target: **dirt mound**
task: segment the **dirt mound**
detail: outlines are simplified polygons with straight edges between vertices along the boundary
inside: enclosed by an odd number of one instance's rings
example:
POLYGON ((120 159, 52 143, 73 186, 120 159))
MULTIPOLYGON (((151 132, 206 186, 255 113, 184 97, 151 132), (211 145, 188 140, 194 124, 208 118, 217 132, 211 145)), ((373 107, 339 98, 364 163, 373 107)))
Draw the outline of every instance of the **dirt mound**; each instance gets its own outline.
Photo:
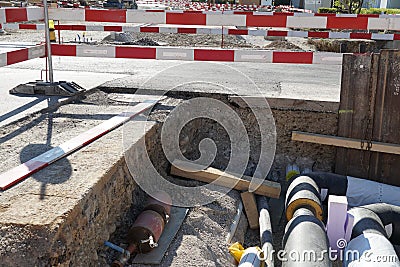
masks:
POLYGON ((131 33, 121 32, 116 32, 109 35, 102 40, 102 42, 120 42, 124 43, 133 42, 134 38, 132 37, 131 33))
POLYGON ((338 53, 342 52, 347 53, 355 53, 362 52, 360 49, 366 52, 377 52, 384 47, 385 43, 384 42, 364 40, 337 40, 315 39, 309 39, 308 44, 314 45, 317 51, 334 52, 338 53), (342 45, 342 50, 340 49, 342 45))
POLYGON ((264 47, 264 48, 269 49, 277 49, 294 50, 302 50, 300 47, 285 40, 284 41, 280 40, 276 41, 274 41, 269 44, 265 46, 264 47))
POLYGON ((159 42, 158 44, 157 42, 152 40, 153 39, 147 38, 145 37, 131 43, 132 45, 149 46, 159 46, 159 42))

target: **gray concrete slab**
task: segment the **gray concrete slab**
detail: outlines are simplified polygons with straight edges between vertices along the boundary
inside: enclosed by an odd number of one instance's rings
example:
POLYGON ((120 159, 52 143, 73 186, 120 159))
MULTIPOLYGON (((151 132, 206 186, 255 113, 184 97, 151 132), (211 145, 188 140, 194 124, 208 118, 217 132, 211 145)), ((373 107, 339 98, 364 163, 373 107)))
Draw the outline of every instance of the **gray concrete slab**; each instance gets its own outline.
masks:
MULTIPOLYGON (((55 80, 61 80, 74 81, 86 88, 90 88, 101 85, 107 88, 123 88, 128 91, 137 88, 164 90, 175 90, 248 95, 262 95, 267 97, 340 102, 340 80, 341 66, 251 63, 219 63, 122 59, 61 57, 53 57, 55 80), (194 85, 184 85, 195 81, 201 82, 194 85)), ((0 80, 0 126, 4 125, 47 107, 47 98, 39 97, 23 97, 13 96, 8 93, 10 89, 19 84, 40 79, 40 70, 44 69, 44 59, 34 59, 5 67, 0 69, 0 77, 8 77, 0 80)))

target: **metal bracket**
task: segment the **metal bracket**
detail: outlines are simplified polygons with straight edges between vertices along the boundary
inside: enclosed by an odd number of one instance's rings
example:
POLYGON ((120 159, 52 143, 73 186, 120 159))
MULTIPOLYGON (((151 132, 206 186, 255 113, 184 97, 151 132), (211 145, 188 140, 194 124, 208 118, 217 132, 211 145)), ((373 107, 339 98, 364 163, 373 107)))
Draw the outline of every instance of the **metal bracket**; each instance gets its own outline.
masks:
POLYGON ((363 150, 370 151, 372 147, 372 141, 368 140, 366 140, 362 139, 360 143, 360 147, 362 151, 363 150), (364 146, 366 144, 365 148, 364 150, 364 146))
POLYGON ((10 94, 25 94, 34 95, 32 94, 59 96, 72 96, 80 92, 86 91, 86 89, 80 86, 74 82, 58 81, 60 82, 51 82, 37 81, 35 82, 30 82, 25 84, 21 84, 10 90, 10 94))
POLYGON ((150 248, 154 248, 158 247, 158 243, 154 242, 154 240, 153 236, 149 236, 149 238, 145 240, 141 240, 141 242, 142 244, 147 243, 149 243, 150 248))

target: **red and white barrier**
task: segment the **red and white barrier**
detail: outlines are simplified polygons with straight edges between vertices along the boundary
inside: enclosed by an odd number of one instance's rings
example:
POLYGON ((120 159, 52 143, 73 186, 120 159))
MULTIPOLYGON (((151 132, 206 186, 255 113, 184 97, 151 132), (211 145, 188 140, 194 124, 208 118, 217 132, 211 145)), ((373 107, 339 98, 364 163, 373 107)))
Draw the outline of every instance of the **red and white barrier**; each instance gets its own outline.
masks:
POLYGON ((69 9, 60 8, 49 10, 50 18, 54 20, 71 21, 106 22, 133 23, 171 24, 186 25, 230 26, 261 27, 305 28, 332 29, 367 30, 400 30, 400 16, 392 15, 354 15, 350 14, 329 16, 329 14, 286 13, 256 12, 245 12, 238 14, 234 11, 230 12, 208 11, 203 12, 152 10, 119 10, 87 9, 69 9))
MULTIPOLYGON (((326 31, 322 32, 308 31, 301 31, 269 30, 253 28, 239 29, 232 27, 214 27, 200 26, 196 27, 192 26, 184 26, 173 25, 169 26, 165 25, 157 25, 153 26, 149 25, 125 26, 117 25, 83 25, 79 24, 75 25, 70 24, 66 25, 55 25, 55 30, 82 31, 99 31, 122 32, 130 32, 171 33, 193 34, 240 35, 258 36, 277 37, 293 37, 314 38, 337 39, 354 39, 377 40, 400 40, 400 34, 364 33, 366 32, 336 32, 326 31)), ((44 24, 27 24, 7 23, 0 26, 7 30, 7 29, 12 30, 44 30, 44 24)))
POLYGON ((35 46, 26 48, 18 49, 13 51, 2 53, 0 55, 0 67, 1 67, 17 63, 31 59, 45 56, 45 46, 43 45, 37 45, 39 46, 35 46))
POLYGON ((197 48, 164 47, 162 46, 155 47, 145 46, 102 46, 80 45, 66 45, 52 44, 52 52, 54 56, 98 57, 115 58, 150 59, 165 60, 203 61, 245 62, 274 63, 309 64, 318 64, 341 65, 342 61, 342 54, 326 52, 301 52, 261 50, 229 49, 197 48))
POLYGON ((55 162, 60 159, 65 157, 96 140, 120 126, 134 117, 149 109, 156 104, 157 100, 147 100, 146 102, 138 104, 132 107, 127 107, 129 112, 125 112, 113 117, 99 125, 83 133, 40 155, 10 170, 0 174, 0 190, 5 190, 9 188, 33 174, 55 162))
MULTIPOLYGON (((400 15, 381 15, 327 14, 299 13, 254 12, 228 11, 194 11, 172 10, 118 10, 96 9, 83 9, 49 8, 50 19, 65 21, 119 22, 124 23, 142 23, 165 24, 194 25, 227 26, 266 27, 337 29, 362 30, 400 30, 400 15)), ((43 13, 43 8, 35 7, 28 7, 24 8, 0 8, 0 23, 7 23, 40 20, 44 20, 43 13)))
POLYGON ((11 30, 43 30, 45 29, 45 25, 43 24, 30 24, 26 23, 22 24, 16 23, 3 23, 5 24, 0 24, 0 29, 11 30))
POLYGON ((11 7, 7 7, 5 8, 0 8, 0 23, 5 23, 20 22, 31 21, 44 20, 44 13, 43 8, 35 7, 23 7, 17 8, 11 7))

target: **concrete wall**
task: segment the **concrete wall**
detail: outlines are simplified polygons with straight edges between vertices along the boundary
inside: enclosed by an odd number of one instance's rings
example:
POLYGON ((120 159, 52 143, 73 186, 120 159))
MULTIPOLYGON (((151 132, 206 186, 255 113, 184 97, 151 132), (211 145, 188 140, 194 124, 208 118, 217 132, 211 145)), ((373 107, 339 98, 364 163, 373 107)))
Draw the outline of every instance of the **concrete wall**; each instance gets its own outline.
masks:
POLYGON ((320 7, 330 7, 331 5, 331 1, 329 0, 292 0, 293 5, 297 8, 301 8, 314 11, 315 12, 317 12, 320 7))

